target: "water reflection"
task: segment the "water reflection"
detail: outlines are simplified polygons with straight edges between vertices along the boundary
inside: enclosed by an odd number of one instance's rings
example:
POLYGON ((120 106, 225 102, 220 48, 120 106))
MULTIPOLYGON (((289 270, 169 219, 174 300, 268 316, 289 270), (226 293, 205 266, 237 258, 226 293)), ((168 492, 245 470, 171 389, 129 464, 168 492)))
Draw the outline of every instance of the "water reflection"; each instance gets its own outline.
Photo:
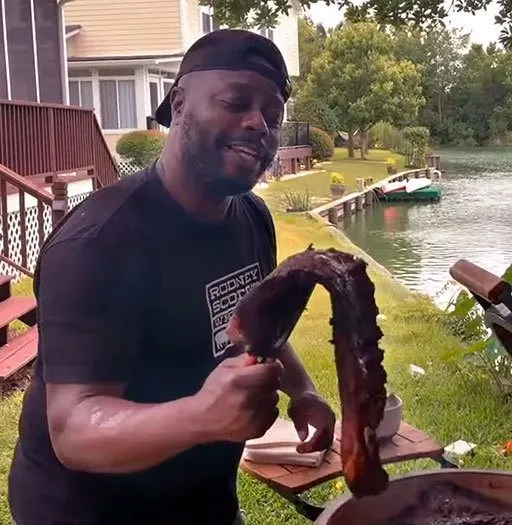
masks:
MULTIPOLYGON (((413 204, 377 206, 347 220, 342 225, 345 233, 357 244, 390 270, 398 279, 411 288, 436 297, 450 279, 448 270, 457 259, 465 258, 498 274, 502 273, 512 260, 512 150, 466 150, 454 151, 446 150, 441 152, 442 167, 447 171, 443 179, 443 199, 438 203, 413 204)), ((436 299, 443 304, 451 291, 447 290, 436 299)))

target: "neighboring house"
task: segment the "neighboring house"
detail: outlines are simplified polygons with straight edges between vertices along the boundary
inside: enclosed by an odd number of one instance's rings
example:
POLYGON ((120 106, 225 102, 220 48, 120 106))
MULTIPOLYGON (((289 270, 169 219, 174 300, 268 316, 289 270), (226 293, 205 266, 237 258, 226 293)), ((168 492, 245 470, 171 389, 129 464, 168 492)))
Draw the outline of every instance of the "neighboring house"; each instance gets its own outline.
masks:
MULTIPOLYGON (((147 129, 147 121, 170 88, 184 53, 194 42, 203 35, 216 29, 211 10, 198 4, 195 0, 96 0, 73 0, 65 4, 64 10, 66 30, 69 95, 69 104, 94 108, 110 148, 114 152, 117 141, 124 133, 137 129, 147 129)), ((274 40, 283 53, 291 76, 299 75, 297 22, 299 13, 298 6, 286 17, 281 17, 279 25, 275 29, 262 31, 264 35, 274 40)))
POLYGON ((66 79, 66 64, 63 51, 65 47, 64 29, 61 14, 61 3, 57 0, 0 0, 0 99, 36 102, 63 103, 66 99, 67 84, 66 79))

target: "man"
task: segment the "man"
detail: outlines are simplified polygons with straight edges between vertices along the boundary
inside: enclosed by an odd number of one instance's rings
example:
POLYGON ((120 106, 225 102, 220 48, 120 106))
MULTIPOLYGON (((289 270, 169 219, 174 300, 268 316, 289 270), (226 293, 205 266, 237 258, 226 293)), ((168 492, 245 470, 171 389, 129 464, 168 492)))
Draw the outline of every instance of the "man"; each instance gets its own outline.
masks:
POLYGON ((224 331, 237 300, 277 265, 273 221, 263 202, 250 191, 275 155, 285 102, 291 90, 283 58, 271 41, 246 31, 224 30, 203 36, 186 54, 173 87, 155 115, 160 123, 171 128, 161 158, 150 168, 96 193, 69 214, 44 245, 36 273, 40 343, 34 378, 25 396, 20 423, 20 435, 10 473, 9 498, 16 525, 131 525, 188 524, 229 525, 240 522, 236 489, 237 469, 245 441, 263 434, 277 418, 278 388, 290 396, 289 412, 303 441, 298 447, 305 452, 324 449, 332 442, 335 415, 319 395, 289 346, 284 348, 279 363, 248 365, 245 356, 228 357, 229 343, 224 331), (307 442, 307 423, 318 429, 307 442))

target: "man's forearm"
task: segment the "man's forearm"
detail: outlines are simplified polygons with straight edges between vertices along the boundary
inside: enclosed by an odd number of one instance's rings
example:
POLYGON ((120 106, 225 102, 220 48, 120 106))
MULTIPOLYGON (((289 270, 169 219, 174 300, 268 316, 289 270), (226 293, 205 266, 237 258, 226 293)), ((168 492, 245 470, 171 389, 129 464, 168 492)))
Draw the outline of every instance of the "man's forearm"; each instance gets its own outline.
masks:
POLYGON ((281 385, 281 390, 287 394, 291 398, 302 394, 305 392, 317 392, 316 388, 314 385, 305 369, 293 350, 291 345, 288 341, 281 350, 280 359, 283 365, 284 373, 281 385))
POLYGON ((151 405, 138 404, 117 398, 105 396, 95 396, 85 399, 79 403, 68 418, 52 431, 52 441, 58 457, 65 466, 74 470, 102 473, 128 473, 149 468, 196 445, 210 440, 205 431, 210 425, 202 416, 203 412, 195 397, 189 397, 166 403, 151 405))

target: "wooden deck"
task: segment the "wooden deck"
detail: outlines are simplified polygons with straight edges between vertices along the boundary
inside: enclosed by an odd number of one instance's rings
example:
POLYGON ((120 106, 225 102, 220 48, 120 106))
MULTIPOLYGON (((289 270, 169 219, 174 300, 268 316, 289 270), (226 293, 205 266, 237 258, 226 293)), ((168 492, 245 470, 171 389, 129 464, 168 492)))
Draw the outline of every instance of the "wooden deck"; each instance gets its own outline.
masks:
MULTIPOLYGON (((341 476, 342 472, 340 453, 339 424, 337 424, 336 435, 332 448, 325 455, 323 463, 318 467, 297 466, 280 464, 264 464, 243 460, 240 465, 242 470, 258 479, 269 486, 274 490, 285 497, 298 494, 325 482, 341 476)), ((441 462, 443 457, 444 447, 431 438, 426 434, 403 421, 398 432, 392 439, 381 444, 380 453, 382 462, 386 464, 415 459, 428 458, 441 462)))

